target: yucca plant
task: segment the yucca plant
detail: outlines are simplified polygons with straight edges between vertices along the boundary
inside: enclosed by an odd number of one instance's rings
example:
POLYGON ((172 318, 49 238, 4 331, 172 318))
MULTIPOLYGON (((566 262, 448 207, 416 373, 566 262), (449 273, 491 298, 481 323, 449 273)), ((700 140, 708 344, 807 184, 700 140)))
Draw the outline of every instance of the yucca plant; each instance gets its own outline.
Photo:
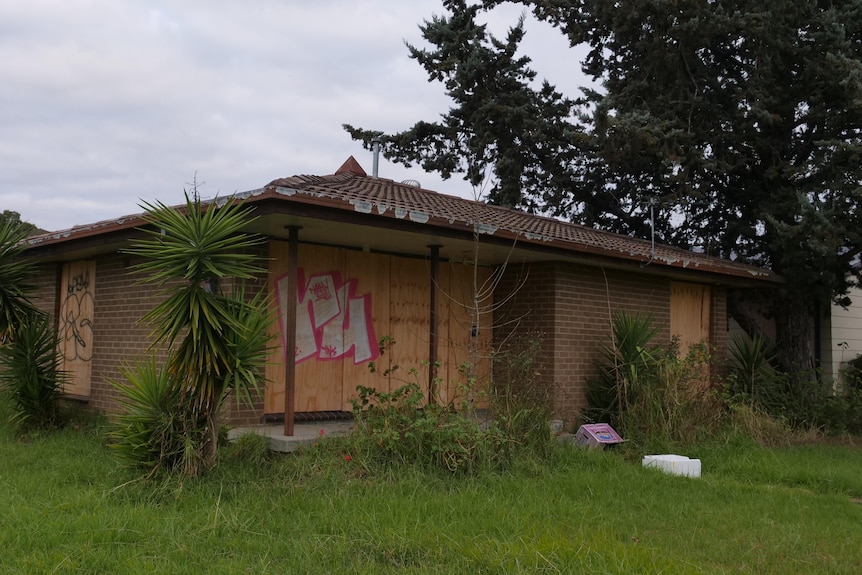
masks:
POLYGON ((189 410, 188 421, 195 421, 202 429, 184 431, 186 438, 204 457, 200 472, 215 464, 219 411, 227 394, 233 390, 239 398, 249 398, 257 389, 257 383, 266 354, 267 303, 263 295, 248 299, 243 289, 235 290, 232 295, 225 295, 221 288, 226 279, 248 280, 266 271, 258 265, 258 258, 247 251, 263 242, 262 238, 243 233, 241 229, 250 223, 249 210, 231 199, 219 207, 214 201, 207 207, 187 195, 184 210, 179 210, 158 202, 154 204, 144 203, 146 221, 152 225, 147 239, 136 242, 126 253, 143 257, 143 261, 135 266, 136 271, 147 274, 145 281, 164 286, 162 301, 143 317, 143 321, 153 326, 153 347, 166 346, 171 350, 165 369, 165 376, 176 388, 176 401, 185 409, 189 410))
POLYGON ((19 224, 3 219, 0 223, 0 385, 11 406, 11 418, 20 430, 38 427, 51 427, 59 423, 58 402, 64 382, 58 350, 56 329, 51 319, 35 307, 29 296, 32 286, 28 283, 36 271, 34 262, 22 257, 26 230, 19 224))
POLYGON ((9 399, 11 406, 11 421, 21 430, 53 427, 60 423, 59 404, 65 379, 61 367, 61 358, 58 352, 59 339, 52 319, 45 313, 33 312, 21 319, 13 338, 0 346, 0 388, 9 399))
POLYGON ((28 295, 32 288, 28 283, 35 271, 32 261, 20 258, 24 248, 22 241, 26 238, 26 233, 23 227, 10 221, 0 219, 0 343, 13 337, 18 326, 22 324, 36 310, 28 295))
POLYGON ((112 383, 120 393, 119 403, 123 411, 118 417, 111 432, 112 442, 111 447, 120 459, 129 466, 145 469, 152 475, 162 471, 196 475, 205 463, 198 448, 204 439, 206 427, 182 401, 181 387, 172 380, 167 370, 159 367, 154 356, 148 361, 119 368, 124 381, 112 383))
POLYGON ((776 355, 775 351, 765 340, 758 336, 751 338, 738 335, 732 338, 729 348, 729 361, 732 377, 731 381, 735 384, 736 389, 731 391, 744 394, 753 402, 763 403, 767 398, 775 372, 771 364, 776 355))
POLYGON ((626 409, 635 399, 632 395, 651 364, 653 359, 649 346, 659 330, 652 325, 652 317, 647 314, 623 311, 612 314, 612 341, 602 349, 603 362, 600 366, 600 377, 588 382, 586 393, 589 407, 584 414, 590 419, 615 424, 620 423, 626 409))

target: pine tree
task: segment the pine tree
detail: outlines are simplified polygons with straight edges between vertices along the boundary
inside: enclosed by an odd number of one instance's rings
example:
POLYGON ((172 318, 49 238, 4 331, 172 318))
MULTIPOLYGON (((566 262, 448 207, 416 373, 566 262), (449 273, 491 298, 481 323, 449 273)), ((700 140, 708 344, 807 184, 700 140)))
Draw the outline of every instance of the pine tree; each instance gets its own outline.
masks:
POLYGON ((786 285, 771 302, 785 369, 810 366, 811 318, 831 298, 841 300, 857 277, 853 265, 862 250, 859 203, 862 193, 862 1, 835 2, 806 0, 668 1, 659 0, 610 2, 600 0, 560 1, 528 1, 537 16, 558 26, 575 46, 586 42, 591 50, 582 68, 603 85, 603 91, 589 94, 594 111, 595 143, 615 194, 632 204, 650 197, 659 204, 664 238, 670 242, 769 267, 785 277, 786 285))
MULTIPOLYGON (((573 103, 549 87, 532 93, 527 58, 514 55, 524 31, 522 19, 503 43, 492 39, 474 22, 481 8, 461 2, 443 2, 453 16, 433 19, 422 27, 424 37, 437 48, 429 52, 409 48, 431 77, 443 81, 455 104, 439 123, 417 123, 412 130, 385 139, 388 157, 449 175, 462 169, 475 186, 490 165, 499 181, 489 200, 555 215, 631 235, 646 236, 651 205, 658 238, 668 243, 771 268, 787 280, 767 302, 776 321, 783 367, 794 372, 811 366, 812 319, 832 299, 845 303, 848 288, 860 280, 854 264, 860 260, 862 237, 862 0, 839 2, 807 0, 521 0, 540 19, 550 22, 568 37, 572 46, 587 44, 590 50, 581 68, 599 84, 573 103)), ((752 322, 731 299, 731 309, 744 326, 752 322)), ((368 141, 373 133, 348 128, 355 137, 368 141)), ((503 3, 499 0, 484 0, 482 10, 503 3)))
POLYGON ((574 144, 582 131, 573 118, 574 102, 563 96, 546 81, 537 89, 533 87, 536 72, 529 68, 530 58, 516 54, 525 32, 523 16, 509 31, 504 41, 497 39, 475 20, 481 6, 467 6, 465 0, 448 0, 443 3, 452 16, 435 16, 420 27, 423 36, 433 47, 430 51, 407 44, 410 56, 422 65, 430 80, 442 82, 455 105, 436 122, 420 121, 406 131, 391 135, 346 125, 344 129, 370 149, 372 138, 381 137, 384 157, 406 165, 419 164, 427 171, 439 172, 445 179, 459 173, 477 191, 489 184, 488 200, 497 204, 534 211, 549 207, 553 210, 562 202, 561 191, 570 189, 574 177, 573 168, 579 155, 574 144))

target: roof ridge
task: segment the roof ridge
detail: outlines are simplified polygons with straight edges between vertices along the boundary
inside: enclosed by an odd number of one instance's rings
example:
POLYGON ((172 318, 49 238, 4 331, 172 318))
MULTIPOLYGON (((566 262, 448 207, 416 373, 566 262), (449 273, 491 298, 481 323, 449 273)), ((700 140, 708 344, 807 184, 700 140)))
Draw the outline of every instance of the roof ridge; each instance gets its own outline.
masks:
POLYGON ((353 155, 350 155, 346 161, 336 170, 335 175, 338 175, 344 173, 348 173, 363 177, 367 177, 367 173, 365 171, 354 157, 353 155))

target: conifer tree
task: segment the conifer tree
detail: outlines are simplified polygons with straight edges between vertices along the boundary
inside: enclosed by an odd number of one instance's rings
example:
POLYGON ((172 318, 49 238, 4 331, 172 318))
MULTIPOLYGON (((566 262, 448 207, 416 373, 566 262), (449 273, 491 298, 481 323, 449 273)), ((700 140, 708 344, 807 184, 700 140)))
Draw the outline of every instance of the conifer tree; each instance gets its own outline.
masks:
POLYGON ((510 28, 504 41, 496 38, 475 20, 481 6, 468 6, 464 0, 448 0, 443 3, 452 16, 435 16, 420 26, 423 36, 434 48, 425 50, 408 44, 409 53, 427 72, 429 80, 442 82, 455 105, 436 122, 421 121, 403 132, 389 135, 345 125, 345 129, 368 148, 375 137, 381 137, 384 157, 404 165, 419 164, 427 171, 439 172, 445 179, 459 173, 476 190, 488 189, 488 198, 492 203, 534 211, 556 206, 564 201, 554 195, 570 188, 578 153, 574 145, 581 130, 573 120, 573 101, 564 97, 546 81, 534 89, 536 72, 529 68, 530 59, 516 53, 524 34, 523 18, 510 28))
MULTIPOLYGON (((524 70, 527 60, 514 58, 514 50, 493 50, 494 57, 467 58, 472 52, 451 49, 447 40, 465 32, 480 47, 485 30, 470 32, 465 23, 474 22, 481 9, 463 2, 443 2, 453 16, 434 19, 421 28, 427 40, 439 48, 430 54, 410 48, 432 78, 444 79, 455 105, 437 126, 437 140, 415 129, 388 140, 390 157, 448 175, 459 167, 458 158, 487 158, 476 151, 494 150, 501 156, 496 165, 506 167, 505 146, 514 141, 529 177, 499 185, 506 194, 491 194, 491 199, 640 237, 648 233, 649 207, 656 209, 653 221, 660 241, 772 268, 787 280, 783 288, 766 302, 776 322, 781 361, 785 370, 798 371, 812 366, 813 318, 831 299, 847 304, 847 289, 857 281, 862 238, 862 0, 838 2, 810 0, 620 0, 522 0, 537 17, 557 27, 573 45, 590 47, 581 69, 598 84, 575 103, 553 91, 556 108, 531 107, 527 130, 506 114, 489 130, 487 118, 461 113, 500 100, 500 92, 527 93, 532 76, 521 76, 520 92, 503 83, 486 92, 471 90, 466 78, 495 78, 498 70, 524 70), (552 142, 545 161, 534 161, 537 143, 552 142), (438 142, 471 142, 472 134, 481 134, 481 146, 447 146, 438 142), (507 125, 526 137, 515 141, 504 133, 507 125), (578 113, 576 122, 566 115, 573 108, 578 113)), ((742 308, 730 307, 743 325, 751 325, 742 308)), ((523 22, 518 22, 514 38, 523 36, 523 22)), ((483 10, 504 2, 484 0, 483 10)))
POLYGON ((572 46, 585 43, 591 48, 582 69, 603 86, 588 95, 593 114, 594 142, 606 170, 606 185, 612 185, 616 194, 631 203, 653 198, 660 208, 665 241, 769 267, 785 277, 786 285, 770 302, 784 368, 794 370, 811 366, 812 318, 832 298, 841 300, 857 277, 854 267, 862 248, 859 205, 862 194, 862 1, 760 0, 666 2, 661 0, 606 2, 601 0, 561 1, 527 1, 538 17, 549 21, 567 35, 572 46))

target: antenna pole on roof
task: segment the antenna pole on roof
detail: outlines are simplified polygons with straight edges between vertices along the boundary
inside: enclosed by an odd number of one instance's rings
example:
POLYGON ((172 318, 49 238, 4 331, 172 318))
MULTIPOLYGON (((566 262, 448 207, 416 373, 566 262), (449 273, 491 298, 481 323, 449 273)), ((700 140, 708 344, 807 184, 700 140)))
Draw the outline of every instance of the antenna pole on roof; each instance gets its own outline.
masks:
POLYGON ((650 213, 651 239, 651 253, 650 257, 648 261, 640 265, 641 269, 642 268, 646 267, 654 261, 656 252, 655 251, 655 230, 654 211, 654 207, 657 202, 656 197, 651 197, 649 201, 650 213))
POLYGON ((372 178, 378 178, 379 164, 379 157, 381 146, 381 139, 379 136, 375 136, 371 141, 372 145, 373 157, 372 178))

